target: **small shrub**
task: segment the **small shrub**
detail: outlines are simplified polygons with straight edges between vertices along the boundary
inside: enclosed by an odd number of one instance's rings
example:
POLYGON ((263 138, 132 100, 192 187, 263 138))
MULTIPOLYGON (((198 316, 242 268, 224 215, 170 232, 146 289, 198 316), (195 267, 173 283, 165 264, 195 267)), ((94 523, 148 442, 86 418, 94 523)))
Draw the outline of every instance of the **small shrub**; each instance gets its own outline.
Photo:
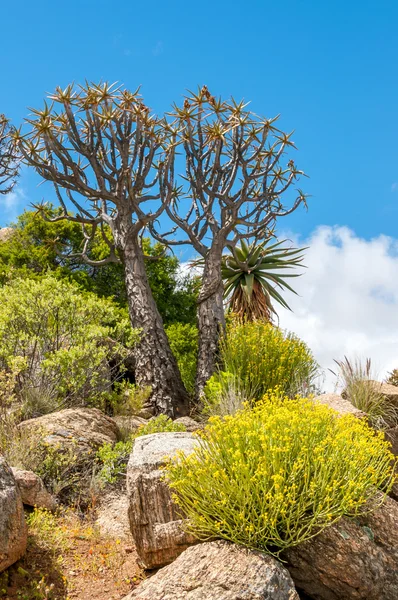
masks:
POLYGON ((346 356, 343 361, 335 361, 339 368, 339 374, 333 373, 337 376, 344 388, 343 394, 355 407, 364 412, 367 416, 371 425, 377 429, 384 429, 398 425, 398 410, 380 391, 374 383, 375 377, 372 371, 371 361, 368 357, 364 365, 361 360, 357 358, 353 363, 346 356))
POLYGON ((215 373, 208 383, 205 392, 208 401, 206 409, 211 413, 229 414, 240 400, 258 400, 267 392, 277 387, 283 394, 293 397, 299 393, 309 393, 313 391, 319 368, 311 352, 305 343, 293 334, 284 332, 268 323, 259 321, 241 323, 233 320, 228 327, 226 335, 220 345, 220 371, 215 373), (219 390, 218 395, 218 404, 224 404, 224 410, 219 410, 214 392, 218 385, 219 390), (231 411, 227 409, 232 396, 231 411))
POLYGON ((166 327, 166 333, 168 337, 171 349, 177 361, 178 367, 180 371, 183 382, 188 392, 193 396, 195 389, 195 381, 197 361, 198 345, 198 330, 196 326, 188 324, 176 323, 166 327))
POLYGON ((125 380, 120 382, 115 382, 113 392, 108 396, 107 403, 111 406, 113 415, 130 416, 136 415, 138 413, 142 410, 151 393, 151 386, 141 387, 125 380))
POLYGON ((381 496, 378 488, 388 492, 395 479, 392 463, 394 458, 381 433, 376 433, 362 421, 350 415, 340 417, 330 408, 302 398, 291 399, 275 394, 266 397, 251 409, 247 407, 232 416, 211 418, 203 436, 201 445, 188 457, 181 453, 178 461, 168 464, 165 473, 174 492, 174 497, 187 519, 187 529, 200 539, 223 538, 232 542, 277 555, 282 550, 312 537, 344 515, 356 515, 367 501, 381 496))
POLYGON ((37 416, 39 412, 56 410, 61 407, 75 405, 102 405, 104 396, 110 391, 113 382, 109 363, 121 363, 129 354, 139 335, 138 331, 133 331, 124 312, 109 300, 81 291, 77 285, 59 280, 52 274, 37 279, 16 279, 0 288, 0 369, 10 372, 16 358, 22 362, 16 383, 16 392, 24 407, 26 416, 37 416))
POLYGON ((398 387, 398 369, 392 369, 394 370, 390 372, 389 371, 388 376, 385 381, 389 384, 394 386, 398 387))
POLYGON ((101 466, 98 475, 98 479, 104 484, 113 484, 117 482, 119 478, 124 476, 126 472, 126 467, 135 439, 141 436, 154 433, 173 431, 186 431, 185 425, 173 422, 170 418, 165 415, 160 415, 147 423, 139 427, 131 437, 125 441, 120 441, 113 446, 107 442, 101 446, 97 452, 97 460, 101 466))

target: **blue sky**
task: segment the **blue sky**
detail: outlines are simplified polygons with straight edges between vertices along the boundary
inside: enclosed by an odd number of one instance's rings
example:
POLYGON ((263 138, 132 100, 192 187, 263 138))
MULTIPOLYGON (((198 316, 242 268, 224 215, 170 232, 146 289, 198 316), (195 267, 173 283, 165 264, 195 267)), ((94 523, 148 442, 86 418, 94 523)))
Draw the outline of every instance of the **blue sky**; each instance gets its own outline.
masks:
MULTIPOLYGON (((335 0, 328 2, 311 0, 249 1, 203 0, 195 3, 179 0, 154 2, 87 0, 60 2, 45 0, 2 1, 2 34, 0 38, 1 74, 0 109, 18 125, 28 113, 27 107, 41 107, 45 93, 74 81, 99 80, 119 81, 134 90, 140 83, 146 103, 159 113, 167 111, 174 100, 180 102, 185 90, 206 83, 213 94, 250 100, 253 111, 268 117, 281 113, 280 127, 286 131, 295 129, 296 163, 311 177, 301 185, 310 196, 308 213, 301 209, 279 226, 308 245, 306 274, 297 281, 299 295, 288 299, 294 313, 280 312, 280 325, 296 332, 310 345, 323 368, 334 367, 333 358, 371 356, 380 375, 398 365, 398 65, 398 1, 335 0)), ((7 224, 29 203, 51 198, 47 187, 37 187, 37 176, 25 170, 14 195, 0 199, 0 226, 7 224)), ((188 250, 179 257, 187 259, 188 250)))
MULTIPOLYGON (((242 97, 251 101, 254 112, 269 116, 281 113, 280 125, 285 131, 295 129, 296 163, 311 176, 301 186, 312 196, 308 213, 301 210, 282 225, 306 238, 318 225, 342 225, 350 227, 360 236, 369 239, 382 233, 395 236, 398 216, 398 38, 396 31, 398 3, 393 1, 365 2, 335 0, 331 2, 287 0, 278 2, 265 0, 240 3, 222 0, 193 3, 179 0, 151 3, 122 0, 114 3, 97 0, 59 2, 22 0, 3 2, 0 53, 2 57, 2 92, 0 96, 0 112, 6 113, 17 125, 28 113, 28 106, 41 106, 45 93, 71 82, 103 79, 122 82, 131 89, 141 84, 145 101, 157 112, 167 111, 174 100, 179 101, 187 88, 206 83, 214 95, 242 97)), ((2 200, 0 225, 4 225, 28 203, 46 198, 47 189, 37 188, 35 175, 24 171, 16 196, 2 200)))

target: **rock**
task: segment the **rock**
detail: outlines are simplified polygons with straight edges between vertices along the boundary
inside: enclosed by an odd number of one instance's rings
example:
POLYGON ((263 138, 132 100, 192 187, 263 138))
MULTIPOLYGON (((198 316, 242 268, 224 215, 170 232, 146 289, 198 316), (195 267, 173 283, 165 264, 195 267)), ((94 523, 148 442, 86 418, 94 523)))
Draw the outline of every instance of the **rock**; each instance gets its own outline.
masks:
POLYGON ((129 500, 129 518, 131 531, 142 566, 147 569, 159 568, 172 561, 189 546, 196 542, 192 535, 185 533, 181 527, 182 521, 178 508, 172 500, 171 492, 167 484, 163 479, 163 473, 161 467, 165 465, 168 459, 172 459, 179 450, 189 454, 199 444, 199 440, 191 433, 185 432, 167 432, 147 435, 136 438, 127 468, 127 488, 129 500))
POLYGON ((198 430, 200 430, 204 428, 204 424, 196 421, 190 417, 186 416, 185 417, 181 417, 175 420, 174 423, 181 424, 185 427, 187 432, 194 432, 198 430))
POLYGON ((4 458, 0 456, 0 573, 22 557, 25 552, 27 543, 27 532, 20 490, 16 482, 12 471, 8 466, 4 458))
POLYGON ((318 396, 314 398, 314 401, 328 406, 336 411, 342 415, 348 414, 352 414, 359 418, 366 417, 366 414, 358 409, 348 400, 339 395, 331 393, 327 393, 318 396))
POLYGON ((398 426, 391 428, 385 430, 385 437, 391 444, 391 450, 394 455, 398 456, 398 426))
POLYGON ((128 516, 128 499, 126 493, 121 493, 111 493, 103 499, 97 513, 96 525, 98 526, 101 534, 104 537, 122 540, 131 544, 133 543, 128 516))
POLYGON ((32 471, 29 471, 16 468, 12 468, 12 472, 19 487, 23 504, 34 507, 48 509, 46 510, 54 511, 57 507, 57 503, 54 497, 47 491, 41 478, 32 471))
POLYGON ((353 520, 343 518, 336 524, 324 530, 316 537, 284 553, 283 557, 298 590, 302 590, 314 600, 396 600, 398 596, 398 503, 387 497, 385 503, 374 512, 353 520))
POLYGON ((113 443, 117 441, 119 436, 119 430, 114 420, 95 408, 71 408, 48 414, 37 418, 26 420, 19 424, 19 428, 28 429, 33 432, 37 432, 49 445, 70 446, 74 444, 81 450, 86 451, 96 449, 106 442, 113 443))
POLYGON ((120 430, 123 431, 133 432, 137 431, 140 426, 147 424, 148 420, 141 417, 135 416, 130 416, 118 415, 113 417, 112 417, 115 422, 120 430))
POLYGON ((198 545, 187 549, 170 565, 162 569, 127 596, 124 600, 264 600, 300 600, 290 575, 283 565, 271 557, 258 552, 254 552, 224 541, 217 541, 198 545))
POLYGON ((398 406, 398 387, 387 383, 382 383, 374 380, 370 380, 369 383, 380 393, 389 401, 396 406, 398 406))

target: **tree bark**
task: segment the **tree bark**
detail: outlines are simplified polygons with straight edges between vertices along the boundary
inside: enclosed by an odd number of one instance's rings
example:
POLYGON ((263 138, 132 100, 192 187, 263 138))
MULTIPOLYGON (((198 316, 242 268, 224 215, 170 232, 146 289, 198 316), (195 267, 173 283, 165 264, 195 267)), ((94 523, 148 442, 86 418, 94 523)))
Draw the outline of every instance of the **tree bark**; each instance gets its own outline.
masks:
POLYGON ((209 251, 205 259, 205 264, 202 279, 202 285, 198 300, 198 306, 197 313, 198 317, 199 339, 198 361, 196 383, 196 397, 199 402, 202 395, 204 387, 207 381, 215 371, 218 351, 218 346, 220 335, 225 329, 225 320, 223 300, 223 284, 221 274, 221 265, 223 246, 221 243, 215 245, 209 251))
POLYGON ((173 418, 189 414, 189 397, 183 384, 175 358, 172 353, 160 314, 158 310, 151 291, 146 273, 143 253, 139 241, 138 236, 129 218, 121 219, 116 218, 112 227, 116 246, 120 251, 124 265, 126 290, 128 302, 130 320, 133 328, 140 328, 142 333, 139 342, 135 348, 136 368, 136 380, 138 385, 152 387, 148 407, 154 415, 163 413, 173 418))

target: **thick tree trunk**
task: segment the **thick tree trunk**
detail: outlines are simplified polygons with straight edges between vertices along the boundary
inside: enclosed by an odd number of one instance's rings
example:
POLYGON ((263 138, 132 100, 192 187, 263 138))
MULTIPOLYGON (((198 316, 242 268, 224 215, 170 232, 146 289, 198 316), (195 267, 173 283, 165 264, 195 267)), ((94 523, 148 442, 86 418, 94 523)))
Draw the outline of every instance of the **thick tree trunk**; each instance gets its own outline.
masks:
POLYGON ((225 330, 225 320, 223 300, 223 284, 221 274, 221 264, 223 247, 221 244, 210 249, 205 259, 205 264, 202 279, 202 285, 198 300, 198 306, 197 313, 198 317, 199 339, 198 362, 196 384, 196 395, 199 402, 202 395, 204 387, 207 381, 215 371, 218 351, 218 345, 220 334, 225 330))
POLYGON ((144 258, 137 234, 131 231, 134 230, 127 219, 114 225, 114 235, 115 241, 122 255, 125 272, 125 280, 131 325, 135 328, 140 328, 142 332, 140 340, 135 349, 136 361, 136 381, 139 386, 150 386, 152 390, 148 407, 155 415, 162 413, 172 417, 187 415, 189 411, 189 397, 183 385, 176 361, 172 353, 164 328, 163 323, 152 294, 145 270, 144 258))

